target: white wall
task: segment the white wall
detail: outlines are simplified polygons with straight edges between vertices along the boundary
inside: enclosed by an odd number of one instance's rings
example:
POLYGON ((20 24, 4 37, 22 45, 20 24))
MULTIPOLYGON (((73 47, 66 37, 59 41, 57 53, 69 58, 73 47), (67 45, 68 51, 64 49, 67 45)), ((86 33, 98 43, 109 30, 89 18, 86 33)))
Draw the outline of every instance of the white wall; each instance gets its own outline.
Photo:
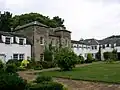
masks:
MULTIPOLYGON (((92 49, 92 47, 87 45, 88 46, 86 47, 91 47, 89 48, 79 48, 73 47, 72 49, 77 55, 81 55, 80 54, 84 57, 85 60, 87 57, 87 55, 86 54, 90 53, 94 54, 93 58, 95 58, 95 54, 98 52, 99 48, 98 44, 97 47, 97 49, 92 49)), ((77 44, 73 44, 73 46, 77 46, 77 44)), ((83 45, 83 47, 86 46, 86 45, 83 45)), ((81 46, 80 43, 79 45, 81 46)), ((94 44, 93 46, 95 46, 94 44)))
POLYGON ((31 45, 24 45, 14 44, 10 44, 0 43, 0 54, 5 54, 6 55, 5 60, 5 61, 9 61, 8 60, 13 58, 13 54, 23 54, 26 56, 24 56, 26 60, 28 56, 31 57, 31 45))

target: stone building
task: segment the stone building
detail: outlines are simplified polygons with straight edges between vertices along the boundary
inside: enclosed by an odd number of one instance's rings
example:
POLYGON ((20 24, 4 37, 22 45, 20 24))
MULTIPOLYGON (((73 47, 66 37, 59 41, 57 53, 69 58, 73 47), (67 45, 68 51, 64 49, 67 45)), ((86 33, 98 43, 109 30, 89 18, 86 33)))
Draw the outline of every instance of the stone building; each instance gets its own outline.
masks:
POLYGON ((44 60, 44 50, 46 45, 48 48, 49 44, 53 44, 51 45, 59 48, 60 47, 71 47, 71 32, 60 27, 58 28, 51 28, 47 26, 36 21, 33 22, 32 22, 22 26, 18 26, 15 30, 14 32, 17 33, 25 35, 28 39, 32 45, 32 50, 31 48, 32 52, 31 54, 32 58, 33 58, 37 61, 42 60, 44 60))

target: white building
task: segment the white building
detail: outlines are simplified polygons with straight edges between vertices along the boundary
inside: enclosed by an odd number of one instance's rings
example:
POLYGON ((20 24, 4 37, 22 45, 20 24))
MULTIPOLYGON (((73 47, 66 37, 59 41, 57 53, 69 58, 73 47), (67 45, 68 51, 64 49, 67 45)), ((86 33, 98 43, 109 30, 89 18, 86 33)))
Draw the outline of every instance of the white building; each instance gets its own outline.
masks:
POLYGON ((8 32, 10 33, 6 32, 1 32, 0 30, 0 60, 3 60, 1 61, 6 62, 10 59, 18 59, 16 60, 23 59, 21 60, 31 58, 31 45, 27 39, 27 38, 24 37, 24 36, 17 34, 12 33, 8 32))
POLYGON ((120 59, 120 36, 112 36, 107 38, 106 38, 102 40, 91 39, 87 39, 78 41, 73 40, 71 41, 72 45, 72 48, 74 52, 78 55, 82 55, 85 59, 87 58, 87 54, 90 53, 93 55, 93 58, 96 58, 96 54, 99 50, 100 48, 101 50, 101 59, 104 60, 103 53, 106 52, 112 52, 113 50, 117 50, 118 55, 118 59, 120 59))

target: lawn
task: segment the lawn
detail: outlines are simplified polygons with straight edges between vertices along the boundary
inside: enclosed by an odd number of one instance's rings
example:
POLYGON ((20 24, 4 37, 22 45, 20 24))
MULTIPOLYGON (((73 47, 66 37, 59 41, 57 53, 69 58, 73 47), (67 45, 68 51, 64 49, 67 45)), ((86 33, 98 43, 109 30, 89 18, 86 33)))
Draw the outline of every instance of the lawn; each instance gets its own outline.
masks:
POLYGON ((50 71, 38 73, 41 75, 47 75, 55 77, 72 78, 70 79, 81 80, 96 81, 111 83, 120 83, 120 63, 109 64, 103 63, 99 63, 101 64, 94 64, 86 66, 74 68, 72 71, 50 71))

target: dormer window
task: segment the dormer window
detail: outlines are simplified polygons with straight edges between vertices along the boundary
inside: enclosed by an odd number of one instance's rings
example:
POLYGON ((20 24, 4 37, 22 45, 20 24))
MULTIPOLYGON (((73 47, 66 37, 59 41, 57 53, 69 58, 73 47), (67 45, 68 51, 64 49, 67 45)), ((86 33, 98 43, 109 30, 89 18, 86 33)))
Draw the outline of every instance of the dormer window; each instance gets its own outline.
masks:
POLYGON ((22 38, 19 39, 19 44, 22 45, 24 44, 24 39, 22 38))
POLYGON ((11 39, 10 37, 6 37, 5 40, 5 44, 10 44, 11 42, 10 43, 11 39))

